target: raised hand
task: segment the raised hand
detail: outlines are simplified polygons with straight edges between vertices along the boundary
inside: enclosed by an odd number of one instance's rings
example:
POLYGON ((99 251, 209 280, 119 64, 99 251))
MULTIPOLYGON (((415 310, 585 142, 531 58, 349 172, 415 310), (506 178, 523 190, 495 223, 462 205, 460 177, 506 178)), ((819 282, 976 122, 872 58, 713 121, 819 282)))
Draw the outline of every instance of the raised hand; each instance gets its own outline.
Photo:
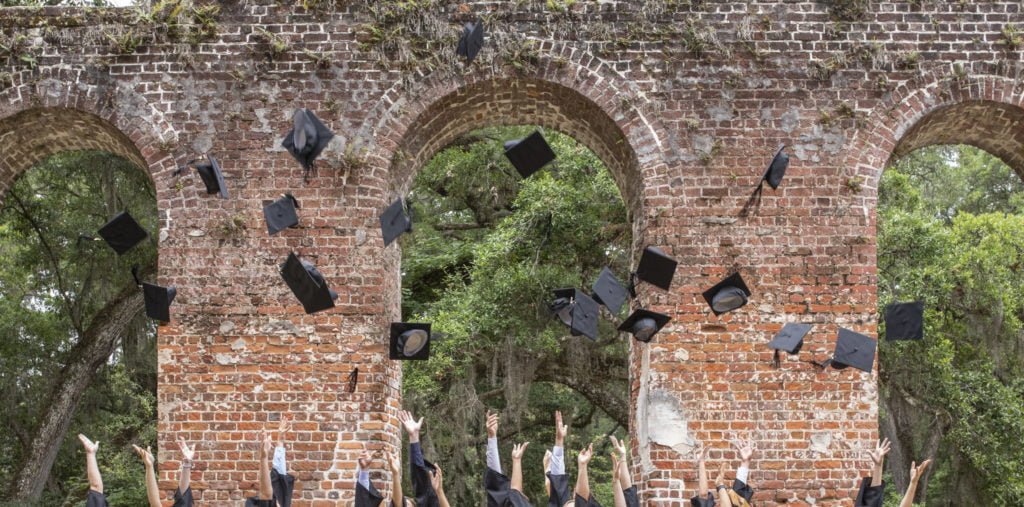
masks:
POLYGON ((358 466, 363 470, 369 470, 373 462, 374 458, 370 451, 364 448, 361 452, 358 458, 358 466))
POLYGON ((523 443, 514 445, 512 452, 512 458, 515 460, 521 460, 530 442, 525 442, 523 443))
POLYGON ((736 449, 739 456, 744 465, 748 465, 749 462, 755 450, 755 444, 751 441, 733 441, 732 444, 736 449))
POLYGON ((555 446, 559 447, 563 447, 564 441, 568 433, 568 425, 563 424, 562 412, 556 410, 555 415, 555 446))
POLYGON ((715 486, 725 484, 726 462, 723 461, 720 466, 718 473, 715 480, 715 486))
POLYGON ((924 473, 925 469, 929 466, 932 460, 929 459, 925 461, 918 466, 916 462, 912 462, 910 473, 911 481, 916 483, 924 473))
POLYGON ((619 440, 613 435, 609 437, 615 450, 618 455, 620 460, 624 462, 626 461, 626 451, 625 442, 619 440))
POLYGON ((388 465, 391 472, 395 476, 399 475, 401 471, 402 461, 399 453, 389 453, 387 456, 388 465))
POLYGON ((699 444, 694 448, 693 453, 697 458, 698 462, 705 462, 708 456, 710 451, 710 447, 699 444))
POLYGON ((83 446, 84 449, 87 454, 94 454, 98 451, 99 441, 94 443, 85 436, 83 434, 79 434, 78 437, 83 446))
POLYGON ((488 438, 496 438, 499 426, 499 416, 497 413, 488 411, 486 424, 487 430, 488 438))
POLYGON ((588 447, 581 450, 578 456, 577 460, 579 466, 584 467, 588 465, 592 457, 593 453, 593 444, 590 444, 588 447))
POLYGON ((875 466, 880 466, 884 458, 889 452, 891 447, 889 440, 885 437, 875 450, 868 452, 875 466))
POLYGON ((273 443, 270 434, 265 430, 260 431, 260 440, 262 444, 260 447, 261 453, 261 458, 266 458, 270 456, 273 452, 273 443))
POLYGON ((437 492, 443 492, 443 473, 441 467, 435 464, 435 470, 431 474, 431 482, 433 489, 437 492))
POLYGON ((193 460, 195 452, 195 448, 190 448, 187 443, 180 436, 177 440, 178 445, 183 457, 183 461, 190 462, 193 460))
POLYGON ((404 428, 410 437, 411 442, 418 442, 419 433, 422 426, 423 420, 422 416, 418 421, 408 412, 403 410, 399 412, 399 419, 402 423, 404 428))
POLYGON ((292 430, 292 426, 289 414, 282 414, 279 423, 277 433, 278 431, 278 443, 283 443, 285 440, 286 433, 292 430))
POLYGON ((153 466, 154 460, 153 456, 149 447, 143 449, 137 445, 132 444, 132 447, 135 452, 143 461, 145 465, 149 467, 153 466))
POLYGON ((543 460, 543 469, 546 474, 550 471, 550 464, 552 457, 552 453, 550 450, 546 450, 543 460))

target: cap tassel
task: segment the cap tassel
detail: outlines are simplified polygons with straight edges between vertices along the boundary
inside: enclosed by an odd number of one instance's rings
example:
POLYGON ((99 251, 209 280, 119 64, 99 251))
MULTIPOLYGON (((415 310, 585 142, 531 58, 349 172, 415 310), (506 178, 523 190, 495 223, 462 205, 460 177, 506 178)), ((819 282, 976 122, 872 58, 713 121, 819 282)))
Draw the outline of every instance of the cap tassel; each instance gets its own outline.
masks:
POLYGON ((143 284, 142 283, 138 275, 139 267, 138 265, 133 265, 131 269, 131 272, 135 282, 137 286, 141 286, 143 284))
POLYGON ((83 241, 97 241, 97 237, 90 236, 83 234, 79 234, 78 239, 77 237, 76 245, 80 245, 83 241))
POLYGON ((356 391, 358 380, 359 370, 357 366, 348 376, 348 384, 347 393, 355 393, 356 391))
POLYGON ((818 368, 823 371, 832 363, 833 359, 831 356, 830 358, 822 362, 820 362, 813 360, 807 362, 812 364, 818 368))
POLYGON ((777 348, 774 352, 773 357, 773 367, 777 369, 780 368, 781 359, 780 358, 780 353, 778 349, 777 348))
POLYGON ((637 298, 636 288, 638 277, 636 271, 630 273, 629 282, 627 288, 632 298, 637 298))

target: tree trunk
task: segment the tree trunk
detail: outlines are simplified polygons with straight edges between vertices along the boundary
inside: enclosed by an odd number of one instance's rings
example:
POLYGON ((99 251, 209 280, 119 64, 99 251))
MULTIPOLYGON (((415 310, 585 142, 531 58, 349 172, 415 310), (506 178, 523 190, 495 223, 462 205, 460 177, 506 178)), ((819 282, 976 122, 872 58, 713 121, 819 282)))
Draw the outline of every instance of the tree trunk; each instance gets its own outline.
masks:
POLYGON ((30 444, 17 469, 12 494, 13 500, 36 500, 41 496, 53 465, 81 398, 94 379, 97 370, 112 354, 120 337, 131 322, 144 308, 143 293, 133 285, 120 293, 95 316, 78 342, 68 354, 68 362, 62 369, 53 388, 31 439, 30 444))
POLYGON ((577 350, 573 351, 571 360, 563 357, 543 362, 537 369, 535 380, 559 383, 576 391, 618 423, 624 427, 629 426, 629 404, 628 381, 619 380, 628 376, 628 366, 624 357, 608 354, 602 354, 601 351, 591 349, 577 350))

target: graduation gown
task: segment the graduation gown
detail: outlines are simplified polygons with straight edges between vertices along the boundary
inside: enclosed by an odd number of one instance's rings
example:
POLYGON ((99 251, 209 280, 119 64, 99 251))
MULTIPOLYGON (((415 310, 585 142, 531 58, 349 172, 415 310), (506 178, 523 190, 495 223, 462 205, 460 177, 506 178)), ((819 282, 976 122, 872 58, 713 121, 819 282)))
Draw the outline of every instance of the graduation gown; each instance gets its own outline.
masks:
POLYGON ((175 491, 173 507, 193 507, 194 501, 192 495, 191 489, 190 487, 183 493, 176 489, 175 491))
POLYGON ((712 494, 709 492, 705 498, 701 498, 697 495, 691 498, 691 507, 714 507, 716 503, 712 494))
POLYGON ((733 484, 732 489, 736 494, 745 499, 748 504, 750 504, 752 500, 754 494, 754 490, 749 485, 739 479, 735 479, 733 484))
POLYGON ((487 501, 488 507, 532 507, 528 500, 521 492, 511 489, 511 482, 508 477, 487 467, 484 479, 484 484, 487 495, 487 501))
POLYGON ((255 497, 250 497, 246 499, 245 507, 276 507, 273 499, 266 500, 262 500, 255 497))
POLYGON ((274 499, 279 507, 291 507, 292 502, 295 479, 291 474, 279 474, 276 469, 271 469, 271 482, 274 495, 274 499))
POLYGON ((87 494, 86 503, 86 507, 108 507, 106 495, 90 489, 87 494))
POLYGON ((549 473, 547 474, 550 484, 550 492, 549 496, 548 507, 562 507, 571 500, 569 485, 569 478, 568 474, 562 474, 556 475, 549 473))
POLYGON ((601 507, 601 504, 594 499, 592 494, 589 499, 584 499, 577 494, 575 497, 575 507, 601 507))
POLYGON ((627 507, 640 507, 637 486, 634 485, 627 489, 623 490, 624 497, 625 501, 627 507))
POLYGON ((365 488, 362 484, 357 482, 356 488, 355 505, 354 507, 378 507, 383 500, 383 496, 378 492, 371 482, 369 485, 369 489, 365 488))
POLYGON ((422 452, 419 443, 410 444, 410 460, 411 478, 413 486, 416 505, 418 507, 440 507, 439 499, 432 485, 432 475, 436 468, 433 464, 422 457, 422 452), (418 459, 422 465, 417 464, 418 459))
POLYGON ((872 477, 869 476, 862 479, 862 481, 855 503, 855 507, 882 507, 883 503, 885 485, 884 480, 879 486, 871 487, 872 477))

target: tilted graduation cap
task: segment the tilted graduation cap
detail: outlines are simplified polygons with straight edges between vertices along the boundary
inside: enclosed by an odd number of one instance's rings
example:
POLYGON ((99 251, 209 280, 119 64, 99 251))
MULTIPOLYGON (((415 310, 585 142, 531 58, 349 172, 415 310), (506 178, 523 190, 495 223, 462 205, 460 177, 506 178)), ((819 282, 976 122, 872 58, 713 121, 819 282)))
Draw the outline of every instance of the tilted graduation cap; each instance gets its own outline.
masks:
POLYGON ((535 131, 524 139, 509 141, 504 143, 505 155, 524 179, 529 177, 557 157, 539 131, 535 131))
POLYGON ((390 326, 390 342, 389 357, 393 360, 429 360, 431 336, 431 323, 414 323, 392 322, 390 326))
POLYGON ((311 169, 315 161, 326 147, 334 135, 310 109, 297 109, 293 115, 293 128, 286 136, 282 144, 303 167, 307 171, 311 169))
POLYGON ((465 58, 470 62, 472 62, 484 45, 484 39, 485 33, 483 21, 477 21, 464 24, 463 32, 459 40, 457 50, 457 54, 465 58))
POLYGON ((207 194, 212 194, 219 193, 221 198, 229 198, 228 192, 221 168, 218 162, 211 154, 206 154, 206 161, 196 160, 191 161, 184 167, 178 169, 174 174, 177 175, 184 171, 187 167, 192 167, 196 169, 206 189, 207 194))
POLYGON ((801 349, 806 335, 813 327, 811 324, 798 323, 787 323, 783 327, 774 337, 768 345, 771 349, 774 349, 774 364, 777 368, 780 362, 779 355, 779 350, 784 351, 792 355, 798 354, 801 349))
POLYGON ((163 322, 170 322, 169 308, 176 296, 176 287, 165 287, 140 281, 138 274, 138 266, 132 266, 132 274, 136 284, 142 286, 145 305, 145 313, 149 318, 163 322))
POLYGON ((908 340, 921 340, 923 335, 924 303, 920 301, 905 303, 894 303, 886 306, 884 319, 885 325, 885 337, 887 341, 908 340))
POLYGON ((642 254, 635 273, 636 278, 651 284, 664 290, 669 290, 678 264, 675 260, 656 247, 649 246, 644 249, 642 254))
POLYGON ((704 298, 716 316, 735 310, 747 304, 751 292, 743 280, 739 272, 736 272, 723 280, 702 294, 704 298))
POLYGON ((605 267, 600 274, 592 288, 593 299, 599 303, 604 305, 610 310, 613 315, 618 315, 623 305, 629 298, 629 290, 621 284, 609 268, 605 267))
POLYGON ((551 311, 566 325, 570 328, 571 334, 575 336, 583 335, 595 341, 598 339, 598 328, 599 306, 597 302, 582 291, 572 288, 553 290, 555 299, 550 306, 551 311))
POLYGON ((821 366, 830 365, 835 369, 844 369, 850 366, 870 373, 873 368, 875 353, 877 342, 868 336, 840 327, 833 356, 821 366))
POLYGON ((286 283, 303 306, 305 313, 310 314, 334 307, 334 301, 337 297, 336 293, 328 288, 326 281, 321 274, 312 263, 300 259, 292 251, 285 263, 280 266, 280 272, 286 283))
POLYGON ((785 152, 785 144, 779 149, 762 178, 759 188, 766 182, 774 190, 778 188, 783 178, 788 167, 790 157, 785 152))
POLYGON ((388 206, 380 217, 381 229, 385 248, 403 234, 412 231, 412 221, 411 216, 407 209, 406 201, 400 198, 388 206))
POLYGON ((299 202, 290 194, 285 194, 279 199, 265 204, 263 211, 269 234, 273 235, 287 228, 296 227, 298 223, 297 209, 299 208, 299 202))
POLYGON ((645 343, 650 341, 654 334, 661 330, 671 319, 668 315, 663 314, 643 309, 636 309, 618 329, 620 331, 630 332, 637 340, 645 343))
POLYGON ((148 237, 147 233, 133 218, 126 210, 117 215, 98 230, 98 233, 101 237, 118 255, 122 255, 128 251, 143 240, 148 237))

